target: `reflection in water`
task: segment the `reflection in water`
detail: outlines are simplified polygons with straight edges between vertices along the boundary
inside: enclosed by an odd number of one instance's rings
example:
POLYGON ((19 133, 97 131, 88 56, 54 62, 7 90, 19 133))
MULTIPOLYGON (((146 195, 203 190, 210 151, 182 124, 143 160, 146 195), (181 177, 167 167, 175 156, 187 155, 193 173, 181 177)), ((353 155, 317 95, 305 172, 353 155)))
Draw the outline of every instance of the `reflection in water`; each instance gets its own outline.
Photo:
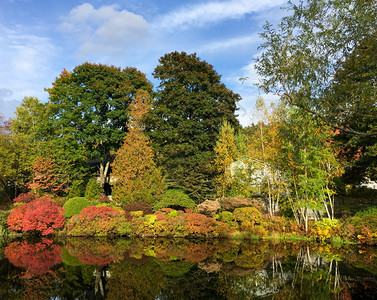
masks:
POLYGON ((72 238, 54 242, 44 239, 36 243, 25 241, 10 242, 5 248, 0 265, 0 294, 9 299, 17 298, 38 299, 54 298, 105 299, 247 299, 272 297, 276 299, 350 299, 354 296, 368 298, 376 294, 377 272, 376 261, 377 249, 348 247, 337 249, 329 246, 294 243, 259 243, 222 240, 204 241, 161 239, 146 240, 108 239, 89 239, 72 238))

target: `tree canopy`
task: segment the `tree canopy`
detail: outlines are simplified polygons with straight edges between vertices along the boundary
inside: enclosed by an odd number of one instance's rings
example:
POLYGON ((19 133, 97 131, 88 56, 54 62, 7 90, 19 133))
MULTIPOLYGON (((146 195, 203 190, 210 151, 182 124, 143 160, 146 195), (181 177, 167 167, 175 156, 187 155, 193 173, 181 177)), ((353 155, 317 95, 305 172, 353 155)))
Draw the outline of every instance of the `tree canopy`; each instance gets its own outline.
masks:
POLYGON ((210 64, 199 59, 196 54, 187 54, 183 52, 172 52, 163 56, 159 60, 159 64, 155 69, 153 74, 155 78, 160 80, 156 95, 156 100, 153 105, 154 108, 147 121, 147 126, 149 134, 157 152, 159 163, 164 169, 167 175, 167 179, 172 187, 181 188, 197 201, 200 199, 213 198, 215 194, 215 187, 214 180, 216 171, 212 164, 214 157, 214 146, 223 120, 228 121, 233 127, 238 128, 239 124, 235 114, 236 108, 236 103, 241 97, 230 90, 220 81, 221 77, 210 64))
MULTIPOLYGON (((257 60, 256 69, 263 78, 259 85, 264 91, 275 93, 291 105, 298 107, 332 126, 346 133, 359 136, 372 135, 377 135, 376 130, 371 128, 362 128, 345 120, 345 114, 357 113, 353 108, 357 108, 361 111, 370 108, 369 102, 364 102, 357 99, 364 94, 363 88, 356 88, 354 96, 344 101, 333 102, 333 88, 335 88, 339 70, 343 70, 343 75, 352 76, 351 69, 344 68, 344 62, 357 56, 361 49, 365 49, 364 44, 376 40, 377 25, 375 21, 377 17, 377 6, 375 1, 335 0, 320 1, 310 0, 305 0, 296 5, 289 2, 288 8, 289 14, 276 26, 267 23, 261 36, 265 41, 260 47, 263 51, 257 60)), ((376 95, 376 79, 375 75, 365 77, 362 81, 353 83, 359 86, 367 81, 376 95)), ((364 58, 364 62, 372 68, 375 63, 375 53, 370 52, 364 58)))
POLYGON ((107 178, 111 157, 110 153, 119 148, 127 131, 128 113, 129 105, 139 89, 151 91, 152 85, 146 78, 144 74, 134 68, 127 68, 123 69, 112 66, 97 64, 85 63, 74 68, 72 72, 64 70, 52 85, 52 88, 46 89, 50 96, 49 101, 50 117, 54 131, 52 139, 58 147, 63 147, 65 152, 71 152, 70 156, 76 165, 86 165, 88 159, 99 163, 101 180, 103 185, 107 178))

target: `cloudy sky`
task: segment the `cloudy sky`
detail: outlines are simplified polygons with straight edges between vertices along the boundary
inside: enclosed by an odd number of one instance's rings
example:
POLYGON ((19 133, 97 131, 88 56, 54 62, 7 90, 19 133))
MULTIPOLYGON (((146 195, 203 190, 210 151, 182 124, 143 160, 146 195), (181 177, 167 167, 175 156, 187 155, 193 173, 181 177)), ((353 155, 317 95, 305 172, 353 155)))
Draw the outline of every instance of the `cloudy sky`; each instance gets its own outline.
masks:
MULTIPOLYGON (((243 99, 239 104, 238 114, 242 125, 249 125, 252 120, 251 110, 254 106, 258 91, 251 83, 257 79, 252 67, 254 58, 259 54, 257 49, 261 42, 259 35, 266 21, 276 24, 285 13, 279 8, 285 5, 286 0, 103 0, 63 0, 0 0, 0 113, 10 118, 24 96, 34 96, 43 101, 48 101, 48 95, 45 91, 65 67, 68 72, 85 61, 113 65, 120 67, 135 67, 145 73, 154 84, 158 84, 151 74, 158 63, 158 59, 166 53, 174 51, 184 51, 188 53, 197 53, 200 58, 213 65, 227 87, 240 94, 243 99), (251 79, 242 84, 238 78, 246 76, 251 79)), ((267 101, 273 98, 267 95, 267 101)))

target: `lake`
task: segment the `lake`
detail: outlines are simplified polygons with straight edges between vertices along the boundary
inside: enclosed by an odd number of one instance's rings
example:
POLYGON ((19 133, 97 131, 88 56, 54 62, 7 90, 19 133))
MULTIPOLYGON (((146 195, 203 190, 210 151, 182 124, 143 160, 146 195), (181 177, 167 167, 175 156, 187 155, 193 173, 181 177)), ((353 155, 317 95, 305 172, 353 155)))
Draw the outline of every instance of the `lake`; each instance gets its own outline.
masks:
POLYGON ((153 239, 149 240, 127 239, 64 238, 55 240, 44 238, 36 240, 14 240, 4 244, 0 250, 0 299, 7 299, 375 299, 377 295, 377 247, 350 245, 337 248, 330 245, 313 244, 294 242, 263 242, 224 240, 203 241, 180 239, 153 239))

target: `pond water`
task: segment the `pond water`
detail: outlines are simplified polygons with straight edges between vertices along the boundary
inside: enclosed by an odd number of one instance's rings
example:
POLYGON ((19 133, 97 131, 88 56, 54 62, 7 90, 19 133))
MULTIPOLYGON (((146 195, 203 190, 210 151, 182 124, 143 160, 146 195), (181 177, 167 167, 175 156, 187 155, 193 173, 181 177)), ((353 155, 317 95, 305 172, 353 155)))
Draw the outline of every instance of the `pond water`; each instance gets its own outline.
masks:
POLYGON ((42 239, 37 241, 23 240, 8 241, 0 250, 0 299, 373 299, 377 297, 377 247, 348 246, 337 248, 328 245, 219 240, 210 241, 158 239, 150 240, 68 238, 59 240, 42 239))

